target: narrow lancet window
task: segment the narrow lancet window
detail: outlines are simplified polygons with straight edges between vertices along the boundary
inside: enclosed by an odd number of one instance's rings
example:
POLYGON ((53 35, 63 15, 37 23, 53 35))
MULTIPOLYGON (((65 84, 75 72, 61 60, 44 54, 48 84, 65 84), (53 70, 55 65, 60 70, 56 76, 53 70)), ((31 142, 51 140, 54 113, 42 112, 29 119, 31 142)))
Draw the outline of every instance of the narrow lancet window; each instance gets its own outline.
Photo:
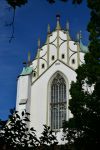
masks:
POLYGON ((67 102, 66 95, 66 83, 63 77, 62 77, 58 72, 56 76, 53 80, 51 84, 51 127, 53 130, 57 130, 61 128, 62 128, 63 122, 65 119, 66 121, 66 100, 67 102))

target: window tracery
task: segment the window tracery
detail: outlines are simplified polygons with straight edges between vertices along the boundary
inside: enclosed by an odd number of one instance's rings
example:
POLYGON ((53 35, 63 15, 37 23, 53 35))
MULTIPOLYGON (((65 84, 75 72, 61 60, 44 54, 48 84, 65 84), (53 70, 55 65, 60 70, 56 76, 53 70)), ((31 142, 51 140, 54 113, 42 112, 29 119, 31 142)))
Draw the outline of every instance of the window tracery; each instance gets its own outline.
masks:
POLYGON ((58 72, 56 76, 53 80, 51 84, 51 128, 54 130, 60 129, 62 127, 64 119, 65 121, 66 119, 66 83, 63 77, 62 77, 58 72))

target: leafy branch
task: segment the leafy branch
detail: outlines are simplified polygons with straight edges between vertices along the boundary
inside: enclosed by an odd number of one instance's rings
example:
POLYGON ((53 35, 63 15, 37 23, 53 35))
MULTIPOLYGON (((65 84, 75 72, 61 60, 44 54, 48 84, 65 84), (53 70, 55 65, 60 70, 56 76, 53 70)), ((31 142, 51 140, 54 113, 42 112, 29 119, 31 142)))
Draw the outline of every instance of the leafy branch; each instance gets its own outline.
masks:
POLYGON ((14 22, 15 24, 15 12, 17 7, 21 7, 21 6, 26 4, 28 1, 26 0, 6 0, 8 4, 8 6, 9 4, 12 9, 13 9, 13 13, 12 22, 11 23, 6 25, 7 26, 11 26, 12 27, 12 31, 11 36, 9 40, 10 43, 14 37, 14 33, 15 27, 14 22))

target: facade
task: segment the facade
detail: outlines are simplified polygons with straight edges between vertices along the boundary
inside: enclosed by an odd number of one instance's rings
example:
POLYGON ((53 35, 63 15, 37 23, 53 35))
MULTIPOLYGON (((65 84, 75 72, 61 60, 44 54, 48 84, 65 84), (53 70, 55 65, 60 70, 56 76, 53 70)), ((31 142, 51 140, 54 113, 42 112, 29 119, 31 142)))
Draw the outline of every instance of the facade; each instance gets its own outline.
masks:
POLYGON ((23 68, 22 72, 19 76, 18 78, 17 93, 16 110, 20 112, 24 110, 24 109, 31 114, 30 117, 30 122, 29 126, 34 127, 37 132, 38 137, 43 130, 43 124, 45 124, 51 127, 51 129, 55 131, 58 135, 58 139, 61 137, 60 132, 57 132, 61 130, 63 121, 68 119, 73 116, 68 108, 69 104, 70 95, 69 91, 71 84, 72 81, 76 81, 76 74, 75 69, 84 62, 84 54, 88 51, 87 47, 82 44, 81 39, 81 34, 77 34, 77 40, 75 41, 70 37, 69 30, 69 24, 67 21, 66 30, 63 30, 60 25, 60 17, 61 16, 57 15, 57 24, 55 30, 52 32, 50 32, 50 27, 48 24, 48 32, 46 41, 44 45, 40 47, 40 39, 38 42, 38 48, 36 58, 32 61, 30 61, 30 57, 27 66, 23 68))

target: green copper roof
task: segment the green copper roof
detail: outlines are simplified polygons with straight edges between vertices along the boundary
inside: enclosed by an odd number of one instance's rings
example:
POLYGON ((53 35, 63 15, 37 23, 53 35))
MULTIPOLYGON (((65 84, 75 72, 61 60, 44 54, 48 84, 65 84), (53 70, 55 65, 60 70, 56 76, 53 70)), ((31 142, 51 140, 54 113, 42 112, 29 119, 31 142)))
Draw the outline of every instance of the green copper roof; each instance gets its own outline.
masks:
POLYGON ((80 45, 81 51, 82 52, 86 53, 89 52, 88 47, 84 45, 83 45, 82 41, 80 41, 80 45))
POLYGON ((19 75, 26 75, 31 74, 33 70, 32 67, 24 67, 21 74, 19 75))

